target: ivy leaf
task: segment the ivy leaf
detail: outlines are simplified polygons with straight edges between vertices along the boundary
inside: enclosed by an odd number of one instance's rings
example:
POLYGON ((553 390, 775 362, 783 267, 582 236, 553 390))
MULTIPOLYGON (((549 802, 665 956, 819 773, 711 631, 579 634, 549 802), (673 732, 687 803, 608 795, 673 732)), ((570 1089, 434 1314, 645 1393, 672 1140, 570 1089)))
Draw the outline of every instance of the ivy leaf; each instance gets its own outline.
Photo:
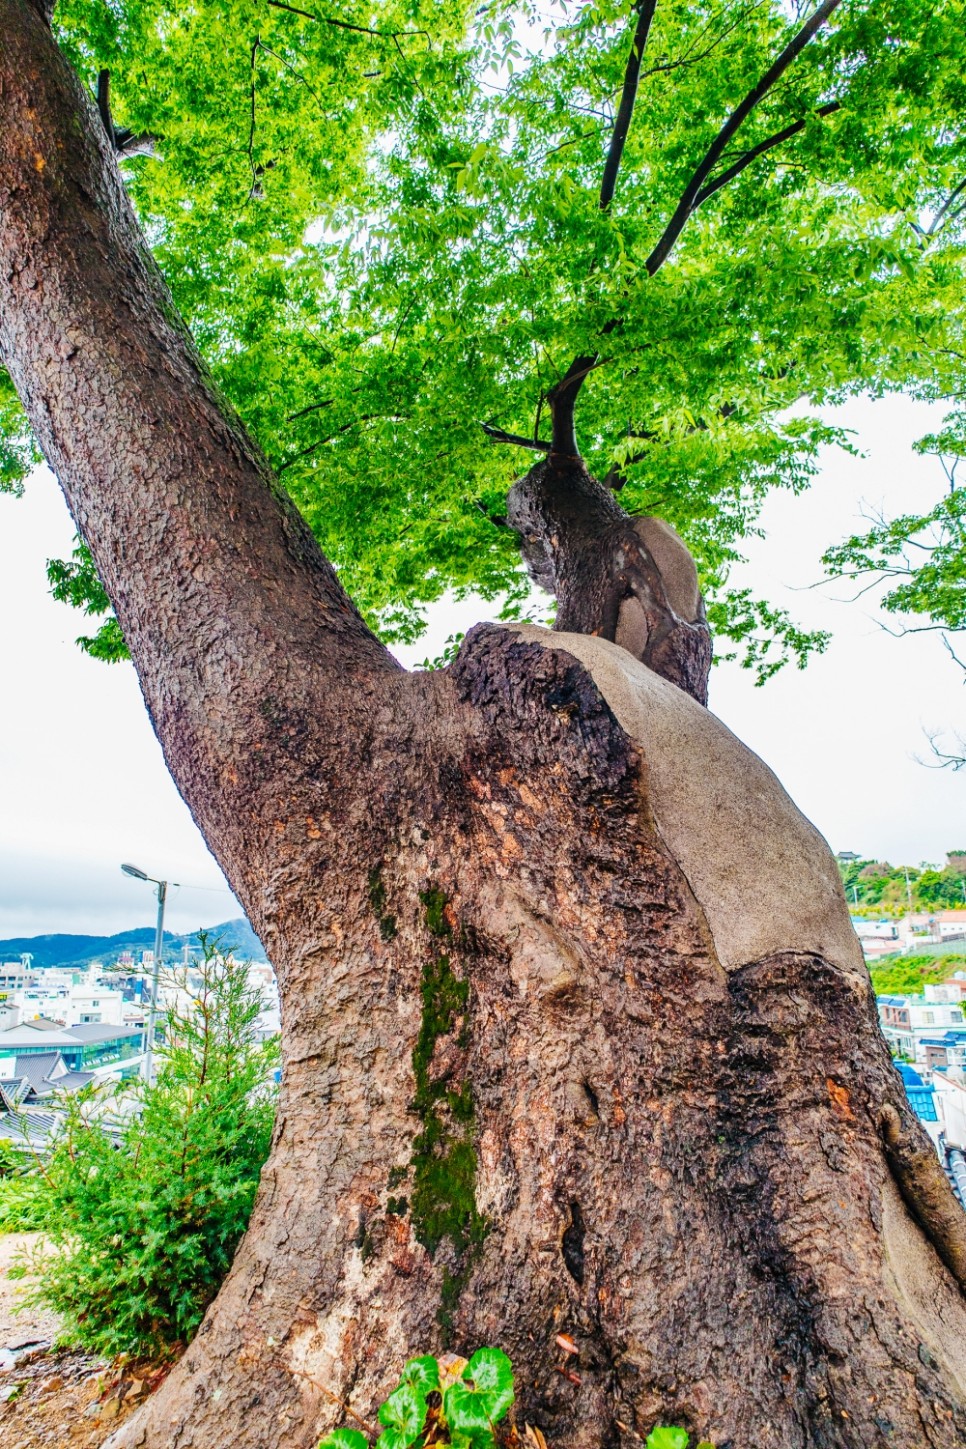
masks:
POLYGON ((656 1426, 651 1432, 646 1441, 646 1449, 687 1449, 689 1434, 687 1430, 680 1427, 656 1426))
POLYGON ((506 1354, 495 1348, 480 1348, 467 1365, 463 1380, 447 1389, 444 1399, 444 1414, 451 1429, 472 1435, 487 1430, 507 1412, 514 1399, 512 1365, 506 1354))
POLYGON ((377 1449, 407 1449, 422 1434, 426 1413, 424 1396, 412 1382, 403 1382, 378 1410, 379 1422, 386 1427, 377 1442, 377 1449))
POLYGON ((317 1449, 369 1449, 368 1440, 360 1431, 349 1428, 339 1428, 326 1435, 320 1442, 317 1449))

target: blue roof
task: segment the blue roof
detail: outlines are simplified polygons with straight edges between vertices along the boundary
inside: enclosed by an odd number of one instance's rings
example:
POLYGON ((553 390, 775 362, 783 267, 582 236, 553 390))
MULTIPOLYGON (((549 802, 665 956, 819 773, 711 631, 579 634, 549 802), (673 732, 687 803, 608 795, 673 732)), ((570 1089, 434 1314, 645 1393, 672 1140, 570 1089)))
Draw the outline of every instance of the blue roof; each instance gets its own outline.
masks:
POLYGON ((906 1063, 898 1062, 896 1065, 906 1087, 922 1087, 925 1085, 921 1077, 914 1067, 906 1063))
POLYGON ((924 1122, 938 1122, 939 1118, 936 1110, 934 1094, 931 1088, 919 1087, 907 1088, 907 1096, 910 1104, 917 1117, 924 1122))

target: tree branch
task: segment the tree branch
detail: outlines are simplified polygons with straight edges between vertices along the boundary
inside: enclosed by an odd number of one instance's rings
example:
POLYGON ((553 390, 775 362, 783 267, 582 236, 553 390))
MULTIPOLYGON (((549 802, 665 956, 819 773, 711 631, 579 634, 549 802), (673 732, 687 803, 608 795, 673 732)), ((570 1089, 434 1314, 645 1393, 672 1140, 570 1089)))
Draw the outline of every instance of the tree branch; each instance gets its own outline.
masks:
MULTIPOLYGON (((703 187, 694 201, 694 210, 701 206, 705 201, 738 175, 756 158, 799 133, 804 129, 808 122, 806 118, 790 124, 777 133, 759 143, 741 156, 735 163, 703 187)), ((841 109, 841 102, 834 101, 817 108, 814 114, 823 118, 841 109)))
POLYGON ((532 439, 512 433, 507 432, 491 424, 484 423, 480 425, 485 434, 496 442, 513 445, 540 452, 550 452, 552 444, 536 439, 532 439))
MULTIPOLYGON (((699 205, 758 156, 802 129, 807 121, 798 121, 747 152, 710 185, 708 179, 739 127, 774 86, 842 0, 823 0, 823 4, 785 47, 759 81, 729 116, 691 177, 667 227, 644 265, 652 277, 669 255, 688 218, 699 205)), ((640 72, 641 58, 657 0, 643 0, 625 79, 625 85, 601 189, 601 209, 606 209, 610 202, 633 109, 640 72)), ((599 354, 577 356, 562 379, 546 394, 553 413, 553 441, 551 452, 562 457, 579 457, 574 426, 574 411, 578 392, 585 377, 599 363, 599 354)), ((621 318, 612 318, 600 331, 607 336, 621 326, 621 318)), ((838 102, 819 108, 818 114, 827 114, 840 106, 838 102)))
POLYGON ((429 32, 421 29, 387 32, 327 16, 320 16, 287 3, 283 0, 267 0, 268 6, 286 11, 321 24, 397 43, 399 37, 423 36, 430 43, 429 32))
POLYGON ((687 184, 676 209, 663 234, 645 263, 648 274, 653 276, 667 258, 698 202, 698 198, 715 166, 732 138, 745 120, 773 87, 841 2, 840 0, 825 1, 783 50, 759 81, 734 110, 720 130, 687 184))
MULTIPOLYGON (((949 212, 953 204, 966 188, 966 179, 963 179, 954 189, 941 207, 927 230, 926 235, 930 237, 934 236, 940 225, 949 212)), ((959 214, 957 210, 954 216, 959 214)))
POLYGON ((119 129, 115 127, 111 113, 110 100, 110 72, 103 68, 98 74, 96 101, 101 120, 116 155, 121 158, 137 155, 156 155, 157 138, 149 133, 135 133, 128 128, 119 129))
POLYGON ((552 444, 549 453, 563 459, 578 460, 580 456, 576 438, 574 416, 577 396, 585 378, 599 363, 599 353, 580 355, 574 359, 564 376, 548 391, 547 397, 552 419, 552 444))
POLYGON ((614 195, 617 177, 634 109, 643 55, 656 8, 657 0, 637 0, 638 20, 630 53, 627 60, 622 92, 602 179, 599 204, 601 210, 606 211, 609 207, 614 195))
POLYGON ((383 418, 393 421, 402 421, 407 419, 407 415, 378 413, 361 415, 339 426, 331 433, 313 442, 276 467, 275 474, 279 475, 301 460, 355 427, 383 418))

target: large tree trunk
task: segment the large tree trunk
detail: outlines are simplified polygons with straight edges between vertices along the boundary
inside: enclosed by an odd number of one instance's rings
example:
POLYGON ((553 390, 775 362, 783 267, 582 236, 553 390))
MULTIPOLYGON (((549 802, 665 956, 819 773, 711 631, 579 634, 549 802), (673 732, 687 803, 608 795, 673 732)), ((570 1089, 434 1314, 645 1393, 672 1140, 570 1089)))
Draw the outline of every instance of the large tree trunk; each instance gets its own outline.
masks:
POLYGON ((116 605, 169 766, 275 963, 282 993, 285 1070, 275 1142, 249 1230, 227 1283, 168 1383, 109 1444, 157 1449, 307 1449, 350 1408, 369 1421, 408 1354, 498 1343, 517 1366, 519 1422, 537 1423, 558 1449, 632 1443, 656 1422, 683 1423, 724 1449, 949 1445, 966 1437, 966 1222, 904 1097, 876 1023, 869 984, 829 852, 765 767, 695 701, 607 639, 528 629, 476 629, 446 673, 406 676, 372 638, 250 441, 213 393, 139 236, 95 115, 29 0, 0 0, 0 348, 116 605), (553 1338, 565 1330, 581 1349, 564 1374, 553 1338))

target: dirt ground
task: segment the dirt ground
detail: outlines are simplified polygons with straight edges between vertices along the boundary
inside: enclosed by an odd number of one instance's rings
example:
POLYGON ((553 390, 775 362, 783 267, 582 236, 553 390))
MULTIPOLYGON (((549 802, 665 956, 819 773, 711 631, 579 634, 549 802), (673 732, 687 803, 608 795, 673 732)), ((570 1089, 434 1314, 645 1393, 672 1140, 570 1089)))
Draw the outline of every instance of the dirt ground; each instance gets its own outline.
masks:
POLYGON ((8 1270, 17 1258, 29 1254, 42 1236, 37 1233, 11 1233, 0 1235, 0 1348, 12 1349, 32 1342, 53 1340, 59 1328, 59 1319, 51 1312, 34 1308, 19 1314, 14 1311, 28 1285, 8 1279, 8 1270))
POLYGON ((16 1314, 15 1310, 29 1284, 9 1280, 8 1271, 13 1262, 38 1239, 36 1234, 0 1235, 0 1441, 5 1449, 96 1449, 163 1378, 167 1370, 147 1365, 113 1364, 90 1354, 52 1348, 60 1323, 51 1312, 33 1307, 16 1314))

